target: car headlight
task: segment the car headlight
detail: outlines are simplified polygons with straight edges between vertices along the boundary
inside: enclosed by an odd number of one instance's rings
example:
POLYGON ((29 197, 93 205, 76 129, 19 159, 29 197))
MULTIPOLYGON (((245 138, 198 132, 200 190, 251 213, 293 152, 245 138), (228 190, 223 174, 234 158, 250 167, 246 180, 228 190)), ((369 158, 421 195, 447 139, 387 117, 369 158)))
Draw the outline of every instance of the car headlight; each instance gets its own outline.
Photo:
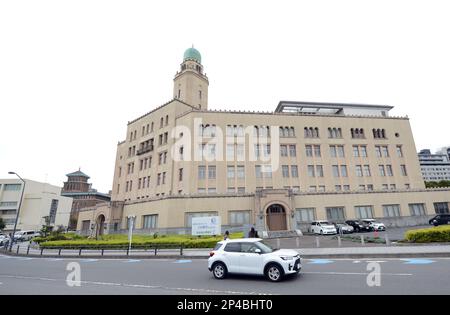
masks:
POLYGON ((293 260, 293 256, 280 256, 281 259, 286 260, 293 260))

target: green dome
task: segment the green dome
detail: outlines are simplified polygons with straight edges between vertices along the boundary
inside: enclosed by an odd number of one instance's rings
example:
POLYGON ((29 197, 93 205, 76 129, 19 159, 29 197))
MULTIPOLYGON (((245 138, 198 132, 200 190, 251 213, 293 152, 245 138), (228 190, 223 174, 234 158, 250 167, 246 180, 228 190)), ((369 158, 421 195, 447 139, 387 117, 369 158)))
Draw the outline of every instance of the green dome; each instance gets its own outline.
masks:
POLYGON ((183 61, 184 60, 194 60, 198 62, 199 63, 201 63, 201 57, 200 52, 196 49, 192 47, 193 48, 188 48, 184 53, 183 61))

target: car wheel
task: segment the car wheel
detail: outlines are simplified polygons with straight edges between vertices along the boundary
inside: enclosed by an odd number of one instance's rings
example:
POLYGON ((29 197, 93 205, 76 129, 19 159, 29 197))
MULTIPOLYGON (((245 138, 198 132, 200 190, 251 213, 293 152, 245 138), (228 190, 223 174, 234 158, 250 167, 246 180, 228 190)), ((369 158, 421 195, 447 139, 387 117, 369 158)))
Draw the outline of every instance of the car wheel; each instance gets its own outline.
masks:
POLYGON ((219 262, 214 265, 212 269, 213 269, 213 274, 216 279, 223 279, 225 278, 227 274, 227 270, 225 265, 223 263, 219 262))
POLYGON ((281 281, 284 273, 281 267, 275 264, 272 264, 268 266, 266 270, 266 276, 269 280, 273 282, 277 282, 281 281))

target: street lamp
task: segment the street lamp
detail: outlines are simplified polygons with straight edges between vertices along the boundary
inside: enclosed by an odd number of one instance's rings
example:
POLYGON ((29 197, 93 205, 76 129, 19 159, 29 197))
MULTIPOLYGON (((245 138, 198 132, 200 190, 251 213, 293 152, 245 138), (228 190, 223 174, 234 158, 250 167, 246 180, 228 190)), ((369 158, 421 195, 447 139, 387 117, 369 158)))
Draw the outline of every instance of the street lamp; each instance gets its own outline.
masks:
POLYGON ((12 250, 13 243, 14 241, 14 237, 16 230, 20 211, 23 197, 25 189, 25 185, 26 183, 24 179, 21 176, 14 172, 8 172, 8 174, 16 175, 23 183, 23 185, 21 195, 19 202, 19 204, 16 215, 14 227, 12 236, 11 237, 9 249, 10 253, 12 250))

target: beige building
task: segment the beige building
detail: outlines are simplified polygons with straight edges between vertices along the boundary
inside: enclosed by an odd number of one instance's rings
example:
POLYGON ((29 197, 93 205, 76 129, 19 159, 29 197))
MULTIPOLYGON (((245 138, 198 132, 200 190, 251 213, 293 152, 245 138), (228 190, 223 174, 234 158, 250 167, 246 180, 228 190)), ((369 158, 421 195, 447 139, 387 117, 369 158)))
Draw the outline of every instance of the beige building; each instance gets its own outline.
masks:
POLYGON ((219 215, 224 229, 239 230, 245 225, 255 225, 259 231, 286 231, 306 228, 313 219, 325 219, 336 221, 357 218, 380 218, 389 226, 415 225, 426 223, 435 212, 449 212, 450 190, 426 190, 421 174, 414 141, 408 118, 388 116, 392 106, 376 105, 298 102, 281 101, 273 112, 228 111, 208 110, 208 78, 204 75, 200 54, 196 49, 190 48, 185 52, 183 62, 174 79, 173 100, 127 123, 126 140, 118 142, 111 204, 80 211, 77 229, 86 233, 120 232, 127 229, 127 217, 136 216, 135 228, 141 232, 190 233, 191 217, 219 215))
MULTIPOLYGON (((26 180, 25 189, 19 215, 17 230, 33 230, 38 231, 46 224, 46 220, 53 227, 63 226, 67 228, 69 221, 70 213, 73 199, 61 196, 61 187, 54 186, 49 184, 30 180, 26 180)), ((8 232, 13 230, 18 208, 19 206, 23 185, 19 179, 0 179, 0 216, 6 224, 4 231, 8 232)))

